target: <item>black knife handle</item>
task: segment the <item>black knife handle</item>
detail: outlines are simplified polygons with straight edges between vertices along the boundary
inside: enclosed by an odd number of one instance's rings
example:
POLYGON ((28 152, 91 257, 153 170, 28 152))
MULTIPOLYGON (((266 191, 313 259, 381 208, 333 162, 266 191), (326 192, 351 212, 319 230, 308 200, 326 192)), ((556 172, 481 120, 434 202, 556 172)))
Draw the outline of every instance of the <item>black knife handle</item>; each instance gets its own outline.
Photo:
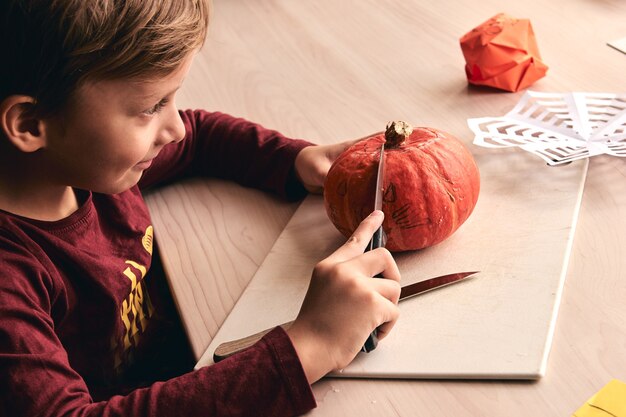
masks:
MULTIPOLYGON (((380 247, 384 247, 386 243, 386 234, 381 225, 375 232, 372 237, 369 243, 364 252, 366 252, 380 247)), ((378 329, 374 329, 371 333, 361 349, 361 351, 366 353, 370 352, 376 348, 378 343, 377 330, 378 329)), ((377 278, 382 278, 383 275, 379 274, 374 277, 377 278)))
POLYGON ((380 247, 384 247, 386 243, 386 234, 383 229, 381 225, 374 233, 364 252, 366 252, 380 247))
POLYGON ((377 347, 378 341, 377 333, 377 329, 374 329, 370 335, 368 337, 361 349, 361 352, 368 353, 372 351, 377 347))

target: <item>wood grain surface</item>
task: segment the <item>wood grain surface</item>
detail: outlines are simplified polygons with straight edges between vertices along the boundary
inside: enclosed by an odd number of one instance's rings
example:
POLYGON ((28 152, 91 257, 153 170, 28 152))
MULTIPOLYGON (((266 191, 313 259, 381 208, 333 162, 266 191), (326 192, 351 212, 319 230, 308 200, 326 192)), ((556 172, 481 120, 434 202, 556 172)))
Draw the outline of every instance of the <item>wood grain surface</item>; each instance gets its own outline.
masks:
MULTIPOLYGON (((378 0, 346 1, 319 0, 314 2, 282 0, 215 0, 209 37, 179 95, 179 106, 218 110, 245 117, 294 137, 301 137, 319 143, 331 143, 380 131, 390 118, 445 129, 470 144, 473 137, 466 124, 467 118, 504 115, 523 94, 467 86, 458 40, 463 34, 499 12, 531 20, 543 60, 549 67, 547 76, 531 86, 533 90, 551 92, 624 92, 625 56, 605 44, 626 34, 626 3, 621 0, 495 1, 443 0, 438 2, 378 0)), ((546 376, 535 382, 470 381, 405 381, 326 378, 312 386, 319 405, 310 415, 381 416, 568 416, 612 378, 626 380, 626 236, 626 192, 626 160, 604 156, 591 158, 546 376)), ((208 344, 298 206, 281 202, 274 197, 213 180, 199 180, 165 188, 147 197, 154 216, 155 231, 181 314, 198 358, 208 344)))

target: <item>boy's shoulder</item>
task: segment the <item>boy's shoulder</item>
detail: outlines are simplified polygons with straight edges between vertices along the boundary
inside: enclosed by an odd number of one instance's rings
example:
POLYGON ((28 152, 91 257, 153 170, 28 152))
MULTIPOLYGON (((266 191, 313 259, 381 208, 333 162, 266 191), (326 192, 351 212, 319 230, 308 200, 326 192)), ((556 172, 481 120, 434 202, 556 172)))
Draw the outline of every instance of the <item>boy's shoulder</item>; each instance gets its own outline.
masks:
MULTIPOLYGON (((125 192, 111 195, 83 192, 79 208, 69 216, 61 220, 49 222, 25 218, 0 210, 0 269, 4 266, 10 265, 14 268, 40 268, 47 274, 57 269, 57 266, 75 259, 83 252, 97 253, 112 241, 116 241, 118 235, 123 236, 133 232, 143 233, 151 221, 148 210, 139 190, 136 186, 125 192)), ((106 247, 112 250, 119 249, 106 247)))
POLYGON ((41 248, 36 245, 26 232, 22 229, 4 213, 0 213, 0 292, 10 291, 14 295, 21 293, 27 293, 29 298, 35 296, 34 291, 43 290, 47 293, 54 292, 54 286, 49 273, 51 266, 47 261, 47 257, 41 248))

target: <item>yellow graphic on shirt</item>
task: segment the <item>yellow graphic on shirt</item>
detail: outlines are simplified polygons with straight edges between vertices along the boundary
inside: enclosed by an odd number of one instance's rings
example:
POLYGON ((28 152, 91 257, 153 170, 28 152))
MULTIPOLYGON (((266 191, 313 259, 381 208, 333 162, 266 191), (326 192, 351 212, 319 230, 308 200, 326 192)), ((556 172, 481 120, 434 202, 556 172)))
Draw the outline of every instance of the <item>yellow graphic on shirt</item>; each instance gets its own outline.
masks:
MULTIPOLYGON (((152 315, 153 309, 146 290, 144 297, 144 287, 143 282, 139 282, 137 277, 129 266, 122 272, 131 282, 131 291, 127 298, 122 302, 121 317, 125 327, 125 335, 123 341, 123 348, 126 352, 131 346, 136 346, 139 340, 140 334, 144 332, 146 328, 148 318, 152 315)), ((141 279, 145 276, 147 271, 145 267, 129 260, 125 262, 141 272, 141 279)))
POLYGON ((153 228, 151 224, 146 230, 144 235, 142 239, 142 243, 145 250, 146 250, 151 256, 153 252, 153 228))
MULTIPOLYGON (((114 351, 114 365, 115 373, 121 373, 126 366, 134 361, 133 354, 134 350, 138 345, 142 334, 146 331, 149 318, 153 315, 154 309, 145 286, 143 279, 146 275, 147 271, 146 267, 132 260, 126 260, 124 264, 128 265, 122 273, 130 282, 130 291, 128 295, 122 302, 120 310, 120 316, 124 326, 124 334, 121 343, 119 339, 114 336, 111 341, 111 346, 114 351)), ((148 229, 142 243, 146 249, 145 238, 148 234, 148 229)))

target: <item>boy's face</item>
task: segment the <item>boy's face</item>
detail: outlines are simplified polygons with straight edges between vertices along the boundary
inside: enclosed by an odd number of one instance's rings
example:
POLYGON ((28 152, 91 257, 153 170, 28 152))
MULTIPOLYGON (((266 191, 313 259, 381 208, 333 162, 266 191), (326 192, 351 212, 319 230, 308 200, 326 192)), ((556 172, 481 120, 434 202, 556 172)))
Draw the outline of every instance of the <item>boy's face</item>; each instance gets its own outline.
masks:
POLYGON ((190 54, 174 72, 164 77, 148 81, 128 80, 114 80, 89 82, 80 87, 62 114, 49 121, 44 152, 51 172, 55 172, 55 180, 69 186, 105 193, 114 194, 127 190, 138 182, 144 170, 150 166, 152 160, 166 144, 182 140, 185 133, 183 124, 174 101, 175 94, 189 70, 194 54, 190 54))

